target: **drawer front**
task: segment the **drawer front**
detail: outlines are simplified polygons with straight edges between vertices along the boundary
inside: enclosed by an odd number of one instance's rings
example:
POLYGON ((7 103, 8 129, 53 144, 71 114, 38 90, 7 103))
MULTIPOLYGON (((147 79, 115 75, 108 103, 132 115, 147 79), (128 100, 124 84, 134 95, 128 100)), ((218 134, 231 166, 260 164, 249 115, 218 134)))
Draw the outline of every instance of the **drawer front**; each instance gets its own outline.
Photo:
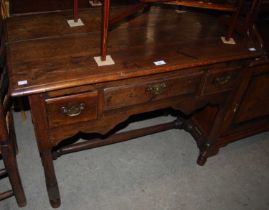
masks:
POLYGON ((177 96, 196 93, 199 87, 202 75, 198 75, 181 78, 159 79, 154 81, 153 78, 151 81, 131 84, 121 85, 123 86, 111 87, 105 88, 104 93, 105 98, 104 105, 104 110, 110 110, 123 107, 140 104, 146 103, 150 103, 150 102, 167 98, 177 96))
POLYGON ((78 122, 92 120, 97 119, 98 96, 97 91, 86 93, 53 98, 46 99, 46 109, 47 107, 49 126, 51 127, 55 127, 63 125, 76 123, 78 122))
POLYGON ((214 94, 220 92, 226 91, 232 89, 236 86, 239 81, 239 74, 240 76, 241 69, 227 69, 223 70, 216 70, 212 72, 209 72, 209 73, 206 79, 205 85, 203 91, 203 95, 214 94))

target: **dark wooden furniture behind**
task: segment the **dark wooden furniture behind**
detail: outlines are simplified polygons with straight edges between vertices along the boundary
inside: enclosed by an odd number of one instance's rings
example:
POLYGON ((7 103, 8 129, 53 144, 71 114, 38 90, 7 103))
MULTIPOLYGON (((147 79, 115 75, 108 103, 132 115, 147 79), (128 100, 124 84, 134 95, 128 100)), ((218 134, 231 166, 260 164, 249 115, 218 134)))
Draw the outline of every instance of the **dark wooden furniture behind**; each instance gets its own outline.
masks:
MULTIPOLYGON (((260 32, 263 43, 264 50, 266 51, 264 55, 252 61, 247 70, 248 74, 244 76, 245 81, 240 88, 235 91, 228 110, 225 117, 226 121, 223 126, 221 134, 219 138, 217 147, 224 146, 229 143, 243 138, 252 135, 269 130, 269 64, 269 59, 268 55, 269 49, 269 22, 268 15, 260 18, 257 24, 258 29, 260 32)), ((194 116, 192 120, 196 123, 200 131, 206 135, 210 129, 209 125, 213 122, 216 115, 217 109, 213 107, 207 107, 206 109, 202 110, 194 116)))
MULTIPOLYGON (((72 15, 72 11, 15 16, 7 20, 7 36, 8 64, 10 87, 10 93, 13 97, 28 96, 39 150, 44 169, 47 189, 51 205, 57 208, 60 204, 60 196, 53 164, 53 160, 64 154, 119 142, 169 129, 184 129, 193 135, 199 148, 198 164, 203 165, 209 156, 216 154, 221 147, 235 138, 226 137, 233 122, 237 123, 250 117, 246 115, 239 115, 234 122, 234 115, 239 109, 239 102, 253 76, 264 73, 260 67, 264 54, 259 37, 254 34, 251 39, 235 37, 237 45, 226 45, 221 42, 220 37, 226 29, 218 23, 215 16, 199 13, 190 13, 178 14, 171 8, 152 7, 149 12, 121 25, 111 32, 109 38, 108 52, 114 55, 115 65, 98 67, 92 58, 100 53, 101 29, 100 9, 80 10, 80 16, 86 26, 78 28, 69 28, 65 20, 72 15), (115 134, 112 131, 116 126, 134 115, 167 108, 175 110, 177 118, 172 122, 115 134), (61 147, 67 139, 78 135, 82 133, 95 133, 102 134, 102 138, 95 138, 90 140, 61 147), (161 61, 162 65, 154 65, 155 61, 161 61)), ((112 14, 128 9, 128 7, 112 8, 112 14)), ((236 136, 244 138, 244 133, 236 136)), ((251 87, 257 87, 255 81, 251 87)), ((258 80, 265 85, 266 81, 258 80)))
POLYGON ((15 196, 17 202, 20 207, 26 206, 26 200, 18 169, 16 158, 16 137, 13 122, 12 112, 10 110, 10 98, 7 94, 8 84, 8 80, 6 72, 1 67, 0 78, 0 88, 1 86, 0 93, 0 158, 3 160, 5 169, 0 169, 0 178, 8 178, 10 182, 12 189, 5 192, 0 192, 0 201, 4 199, 8 198, 12 196, 15 196))

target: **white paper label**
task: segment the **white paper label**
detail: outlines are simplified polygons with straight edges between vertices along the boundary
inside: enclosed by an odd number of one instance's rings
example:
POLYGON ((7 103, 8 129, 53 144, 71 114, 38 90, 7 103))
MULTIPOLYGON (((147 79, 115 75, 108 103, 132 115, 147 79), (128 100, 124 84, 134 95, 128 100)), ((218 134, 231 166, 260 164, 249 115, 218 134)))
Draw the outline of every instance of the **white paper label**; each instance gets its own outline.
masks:
POLYGON ((153 63, 157 66, 164 65, 167 63, 163 60, 159 60, 161 61, 156 61, 153 63))
POLYGON ((256 51, 256 48, 252 47, 253 48, 249 48, 249 51, 256 51))
POLYGON ((28 83, 28 81, 26 80, 20 80, 22 81, 18 81, 18 85, 20 86, 29 84, 28 83))

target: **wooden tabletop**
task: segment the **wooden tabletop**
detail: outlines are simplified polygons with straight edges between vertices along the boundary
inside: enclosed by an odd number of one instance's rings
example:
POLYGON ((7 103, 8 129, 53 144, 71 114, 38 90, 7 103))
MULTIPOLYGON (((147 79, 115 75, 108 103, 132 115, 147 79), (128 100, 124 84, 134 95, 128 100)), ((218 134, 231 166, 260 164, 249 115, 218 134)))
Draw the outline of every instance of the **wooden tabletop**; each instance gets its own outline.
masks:
MULTIPOLYGON (((142 14, 117 26, 109 33, 108 52, 115 61, 115 65, 98 67, 92 57, 100 55, 100 30, 101 26, 100 19, 100 8, 81 10, 79 14, 85 26, 73 28, 68 27, 66 20, 72 17, 71 11, 36 14, 10 17, 7 21, 7 34, 8 64, 10 80, 10 90, 12 96, 19 96, 78 86, 141 76, 176 70, 224 61, 254 57, 260 55, 262 51, 257 44, 235 36, 236 45, 223 44, 220 37, 225 34, 225 28, 215 16, 196 12, 177 13, 175 9, 169 8, 152 7, 150 12, 142 14), (161 66, 155 66, 153 62, 163 60, 167 63, 161 66), (255 48, 255 51, 250 51, 249 48, 255 48)), ((112 15, 124 11, 125 7, 112 8, 112 15)))

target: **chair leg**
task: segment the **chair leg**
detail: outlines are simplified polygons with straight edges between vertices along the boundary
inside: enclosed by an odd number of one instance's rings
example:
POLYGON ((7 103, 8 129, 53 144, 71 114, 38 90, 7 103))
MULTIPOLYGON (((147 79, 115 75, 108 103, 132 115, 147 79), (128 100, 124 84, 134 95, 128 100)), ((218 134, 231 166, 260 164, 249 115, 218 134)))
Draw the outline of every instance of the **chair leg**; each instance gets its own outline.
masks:
POLYGON ((10 130, 9 134, 9 138, 11 141, 16 155, 17 153, 18 155, 18 147, 16 139, 16 135, 14 125, 14 121, 12 112, 10 111, 8 114, 9 119, 8 121, 9 125, 8 126, 10 130))
POLYGON ((2 154, 5 167, 7 171, 8 175, 12 188, 15 197, 19 206, 22 207, 26 205, 26 199, 24 191, 22 185, 19 173, 17 164, 15 151, 11 144, 7 144, 2 146, 2 154))
POLYGON ((237 25, 238 20, 242 6, 243 6, 244 0, 238 0, 238 3, 237 8, 232 17, 231 16, 231 21, 228 27, 228 31, 225 37, 225 38, 228 42, 232 36, 237 25))
POLYGON ((105 61, 106 60, 107 50, 108 32, 109 28, 110 10, 110 0, 104 0, 103 3, 102 23, 102 33, 101 50, 101 61, 105 61))

